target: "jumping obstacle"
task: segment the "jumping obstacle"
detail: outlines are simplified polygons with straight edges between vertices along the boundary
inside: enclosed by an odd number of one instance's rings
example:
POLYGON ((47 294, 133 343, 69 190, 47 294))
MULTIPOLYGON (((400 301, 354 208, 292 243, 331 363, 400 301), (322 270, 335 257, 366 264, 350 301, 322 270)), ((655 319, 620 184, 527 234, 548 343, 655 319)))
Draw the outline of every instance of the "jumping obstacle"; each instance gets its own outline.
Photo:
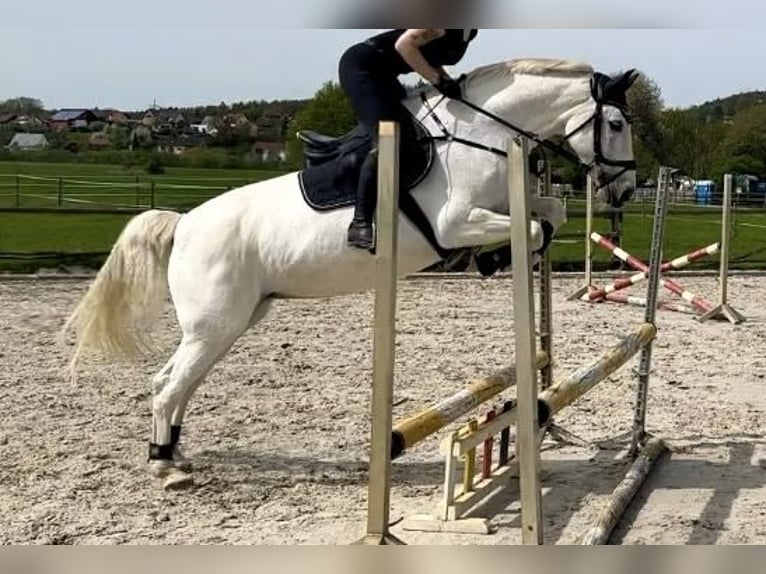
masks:
MULTIPOLYGON (((454 432, 443 441, 441 449, 446 458, 445 467, 444 498, 434 516, 419 516, 409 520, 404 529, 437 532, 488 534, 493 531, 490 520, 485 518, 465 518, 466 514, 489 497, 508 485, 509 479, 515 476, 517 471, 515 461, 507 455, 510 427, 516 420, 515 402, 506 402, 501 409, 493 411, 483 423, 475 424, 454 432), (492 457, 487 446, 500 434, 498 464, 492 468, 492 457), (475 472, 476 447, 481 444, 485 445, 481 475, 475 472), (459 471, 460 461, 464 462, 463 471, 459 471), (458 483, 457 476, 462 476, 462 482, 458 483)), ((599 360, 578 370, 541 393, 538 406, 539 422, 541 427, 547 424, 555 414, 585 394, 625 364, 656 336, 656 330, 652 324, 645 324, 614 347, 599 360)))
MULTIPOLYGON (((494 411, 481 423, 476 422, 452 433, 442 442, 441 449, 445 457, 445 474, 443 498, 434 516, 417 516, 407 522, 404 529, 437 532, 488 534, 494 531, 491 522, 488 518, 465 517, 471 510, 491 496, 509 485, 509 480, 517 474, 516 461, 508 455, 510 428, 517 420, 517 405, 511 401, 494 411), (499 449, 497 465, 492 465, 492 455, 489 447, 499 434, 499 449), (484 444, 481 472, 476 472, 476 448, 484 444)), ((656 337, 656 329, 652 323, 642 325, 594 362, 575 371, 542 392, 538 401, 539 424, 542 428, 557 413, 577 400, 623 366, 656 337)))
MULTIPOLYGON (((631 446, 627 456, 636 461, 609 501, 593 530, 584 536, 584 543, 605 543, 615 524, 659 457, 667 449, 660 439, 647 440, 645 429, 646 399, 651 361, 651 346, 657 332, 654 324, 661 263, 661 247, 667 195, 658 193, 651 264, 648 270, 647 300, 651 303, 646 311, 644 323, 599 359, 542 390, 538 400, 538 423, 543 429, 555 414, 578 399, 641 352, 631 446)), ((441 443, 441 451, 445 458, 444 490, 441 501, 433 514, 413 517, 404 523, 403 529, 436 532, 487 534, 494 531, 490 518, 472 517, 468 514, 501 490, 508 487, 511 479, 519 473, 518 460, 510 455, 511 426, 518 421, 517 406, 514 401, 507 401, 487 412, 482 420, 474 419, 464 427, 448 435, 441 443), (481 451, 481 464, 476 463, 481 451)), ((540 363, 551 356, 544 351, 538 358, 540 363)), ((522 513, 525 501, 522 495, 522 513)), ((519 208, 512 202, 513 209, 519 208)))
POLYGON ((734 324, 744 322, 745 318, 728 304, 728 282, 731 233, 731 208, 734 179, 733 174, 725 174, 724 179, 724 194, 722 210, 722 226, 721 253, 719 275, 719 291, 718 304, 699 319, 702 321, 723 318, 734 324))
MULTIPOLYGON (((606 298, 608 294, 630 287, 646 279, 647 275, 646 271, 642 271, 626 278, 618 278, 612 284, 600 289, 595 289, 580 298, 584 301, 592 302, 606 298)), ((719 251, 720 243, 715 243, 711 245, 662 264, 660 272, 667 272, 673 270, 679 270, 694 262, 702 259, 719 251)), ((619 248, 607 240, 601 244, 599 240, 603 237, 599 234, 593 232, 590 239, 613 252, 619 248)), ((623 250, 615 256, 629 264, 627 259, 638 261, 623 250)))
MULTIPOLYGON (((476 485, 476 450, 481 444, 484 453, 480 475, 482 482, 504 477, 502 469, 494 469, 491 460, 495 435, 500 433, 498 466, 518 468, 520 488, 522 541, 526 544, 542 544, 542 503, 539 479, 541 429, 550 422, 552 416, 591 389, 625 363, 640 350, 639 381, 630 455, 637 460, 597 523, 598 535, 588 540, 606 541, 616 521, 664 448, 662 441, 646 442, 645 417, 652 342, 656 334, 654 319, 658 286, 661 249, 653 245, 647 293, 648 304, 644 324, 598 361, 577 371, 538 394, 536 371, 550 366, 550 354, 536 351, 535 336, 532 260, 529 241, 530 217, 527 174, 528 143, 523 140, 509 140, 509 195, 512 217, 511 247, 513 264, 516 365, 495 376, 477 381, 469 388, 394 427, 392 423, 396 295, 397 215, 397 158, 398 131, 395 124, 381 124, 380 131, 377 284, 375 303, 374 371, 367 534, 360 542, 366 544, 402 544, 389 530, 390 508, 391 460, 416 443, 515 383, 517 387, 517 401, 504 404, 502 412, 493 411, 481 422, 469 423, 469 432, 448 438, 450 442, 447 477, 454 476, 455 461, 465 460, 468 470, 463 473, 462 487, 470 493, 484 489, 482 484, 476 485), (510 426, 516 423, 515 457, 510 456, 510 426)), ((654 239, 661 244, 664 221, 665 194, 658 194, 654 239)), ((451 502, 445 514, 457 516, 459 507, 451 502)), ((446 493, 454 493, 452 478, 445 478, 446 493)))
POLYGON ((424 414, 392 428, 396 302, 398 219, 398 159, 399 131, 396 123, 384 122, 379 125, 379 163, 378 186, 375 316, 371 441, 366 535, 358 543, 369 545, 404 544, 390 530, 391 461, 408 447, 428 436, 476 405, 515 383, 518 389, 516 411, 516 454, 521 472, 522 510, 522 541, 526 543, 542 543, 542 516, 539 480, 538 411, 536 370, 548 364, 548 357, 535 351, 535 338, 532 260, 529 237, 531 216, 526 196, 528 192, 528 141, 510 138, 509 143, 509 199, 512 206, 511 241, 513 264, 516 365, 494 377, 478 381, 474 388, 446 400, 424 414))
MULTIPOLYGON (((671 292, 685 300, 703 314, 712 310, 713 306, 709 301, 702 296, 692 292, 685 288, 680 282, 667 278, 660 278, 660 284, 671 292)), ((642 276, 648 272, 648 266, 637 258, 632 256, 624 250, 616 246, 607 239, 594 231, 590 238, 598 245, 610 251, 616 256, 633 268, 642 272, 642 276)))
MULTIPOLYGON (((592 303, 606 301, 632 305, 645 306, 646 299, 618 293, 646 279, 647 275, 646 264, 630 254, 608 238, 592 230, 592 186, 587 189, 586 208, 586 244, 585 285, 568 298, 573 301, 577 299, 592 303), (594 243, 610 252, 615 257, 639 272, 627 277, 618 278, 610 284, 600 288, 593 286, 592 277, 592 250, 590 246, 594 243)), ((722 209, 722 232, 720 241, 664 263, 660 268, 663 273, 681 269, 708 256, 720 253, 719 282, 719 304, 715 305, 703 296, 692 292, 684 287, 679 281, 668 278, 660 278, 661 285, 688 303, 687 305, 666 301, 657 301, 658 308, 695 315, 699 320, 704 321, 714 318, 724 318, 735 324, 744 321, 744 317, 731 307, 727 302, 728 267, 730 254, 731 226, 731 198, 734 178, 729 174, 724 177, 724 195, 722 209)), ((671 185, 672 171, 668 168, 661 168, 658 180, 658 193, 667 193, 671 185)))
MULTIPOLYGON (((480 406, 516 384, 516 366, 511 366, 489 376, 476 379, 467 385, 466 388, 430 407, 398 423, 393 429, 391 439, 391 459, 399 458, 410 448, 443 429, 463 416, 475 410, 480 406)), ((549 365, 549 357, 542 351, 538 351, 534 367, 539 370, 549 365)))

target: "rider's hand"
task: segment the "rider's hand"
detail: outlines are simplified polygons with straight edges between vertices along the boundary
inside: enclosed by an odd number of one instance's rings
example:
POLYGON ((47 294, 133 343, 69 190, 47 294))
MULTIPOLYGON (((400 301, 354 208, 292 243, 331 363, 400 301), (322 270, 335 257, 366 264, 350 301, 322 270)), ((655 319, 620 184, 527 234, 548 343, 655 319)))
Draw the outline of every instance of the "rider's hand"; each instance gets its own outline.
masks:
POLYGON ((462 99, 462 89, 459 81, 449 77, 442 76, 437 83, 434 84, 435 88, 443 95, 451 99, 462 99))

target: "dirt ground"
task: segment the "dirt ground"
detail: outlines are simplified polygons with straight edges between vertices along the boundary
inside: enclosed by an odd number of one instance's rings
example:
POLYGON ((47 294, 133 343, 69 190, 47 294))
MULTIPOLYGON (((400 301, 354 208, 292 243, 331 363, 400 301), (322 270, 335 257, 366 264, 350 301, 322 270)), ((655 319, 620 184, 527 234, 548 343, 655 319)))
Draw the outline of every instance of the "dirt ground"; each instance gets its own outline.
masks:
MULTIPOLYGON (((195 466, 195 484, 189 490, 165 492, 145 471, 149 425, 149 381, 179 336, 170 310, 158 324, 159 355, 129 366, 88 357, 75 386, 63 376, 71 347, 58 336, 65 319, 86 287, 85 280, 0 281, 0 543, 149 544, 346 544, 363 535, 366 513, 371 357, 372 295, 318 301, 278 302, 267 319, 243 337, 210 375, 193 400, 182 441, 195 466)), ((730 302, 750 320, 743 325, 700 324, 687 315, 660 311, 647 426, 679 449, 661 461, 611 541, 625 544, 766 544, 766 470, 757 461, 766 457, 766 310, 766 277, 732 277, 730 302)), ((460 389, 472 377, 490 373, 508 363, 513 351, 510 280, 409 280, 400 284, 395 421, 460 389)), ((545 542, 575 544, 626 470, 620 456, 630 429, 634 382, 631 363, 557 417, 561 425, 593 444, 589 448, 549 445, 543 454, 545 542)), ((555 280, 555 372, 560 375, 591 361, 643 319, 643 309, 566 302, 577 280, 555 280)), ((393 465, 392 521, 432 510, 439 499, 444 466, 437 447, 442 434, 424 442, 393 465)), ((490 536, 394 532, 410 544, 514 544, 520 542, 517 482, 513 482, 477 514, 495 519, 499 530, 490 536)), ((684 283, 712 296, 717 292, 714 278, 690 278, 684 283)))

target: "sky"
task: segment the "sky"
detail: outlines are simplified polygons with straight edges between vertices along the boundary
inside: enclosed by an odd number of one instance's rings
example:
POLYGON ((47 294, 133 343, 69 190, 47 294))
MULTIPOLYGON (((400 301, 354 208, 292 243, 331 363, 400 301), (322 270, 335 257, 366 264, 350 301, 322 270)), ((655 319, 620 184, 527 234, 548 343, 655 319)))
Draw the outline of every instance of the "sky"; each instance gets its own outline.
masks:
MULTIPOLYGON (((375 32, 371 29, 321 28, 313 26, 339 18, 345 0, 283 0, 277 4, 244 0, 186 0, 183 4, 166 0, 135 0, 107 10, 99 0, 69 0, 63 13, 55 0, 39 0, 34 3, 9 3, 1 9, 0 32, 4 47, 0 52, 0 99, 20 96, 39 97, 48 108, 93 107, 142 110, 156 102, 159 106, 188 106, 240 101, 309 98, 325 81, 337 79, 337 61, 345 48, 375 32)), ((504 22, 516 27, 483 29, 464 60, 451 71, 457 74, 485 64, 517 57, 556 57, 586 61, 605 74, 634 67, 647 74, 660 86, 666 105, 683 107, 746 90, 766 89, 766 50, 759 48, 762 29, 766 24, 766 4, 748 0, 672 0, 643 0, 629 13, 604 0, 526 0, 514 3, 510 13, 487 9, 475 24, 504 22)))

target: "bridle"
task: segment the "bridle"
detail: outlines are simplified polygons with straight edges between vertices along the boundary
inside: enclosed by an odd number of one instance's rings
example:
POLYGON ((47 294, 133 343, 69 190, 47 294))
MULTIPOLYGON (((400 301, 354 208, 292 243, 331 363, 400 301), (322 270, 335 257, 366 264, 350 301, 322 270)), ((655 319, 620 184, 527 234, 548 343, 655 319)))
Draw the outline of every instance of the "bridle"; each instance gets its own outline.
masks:
MULTIPOLYGON (((593 150, 595 158, 589 164, 582 161, 577 154, 559 144, 520 127, 498 116, 463 98, 456 100, 474 111, 509 129, 551 151, 555 154, 590 170, 604 166, 618 168, 617 172, 606 179, 599 178, 596 189, 607 187, 625 173, 636 169, 637 165, 635 160, 614 160, 604 156, 602 146, 603 108, 606 103, 618 108, 629 125, 631 122, 626 103, 606 100, 595 77, 591 87, 596 106, 593 114, 579 126, 563 137, 566 142, 593 122, 594 126, 593 150)), ((421 92, 421 99, 429 115, 442 132, 442 135, 431 137, 436 141, 454 142, 491 153, 503 157, 507 157, 507 151, 456 136, 450 133, 426 98, 425 92, 421 92)), ((437 107, 444 99, 443 98, 437 103, 437 107)))

